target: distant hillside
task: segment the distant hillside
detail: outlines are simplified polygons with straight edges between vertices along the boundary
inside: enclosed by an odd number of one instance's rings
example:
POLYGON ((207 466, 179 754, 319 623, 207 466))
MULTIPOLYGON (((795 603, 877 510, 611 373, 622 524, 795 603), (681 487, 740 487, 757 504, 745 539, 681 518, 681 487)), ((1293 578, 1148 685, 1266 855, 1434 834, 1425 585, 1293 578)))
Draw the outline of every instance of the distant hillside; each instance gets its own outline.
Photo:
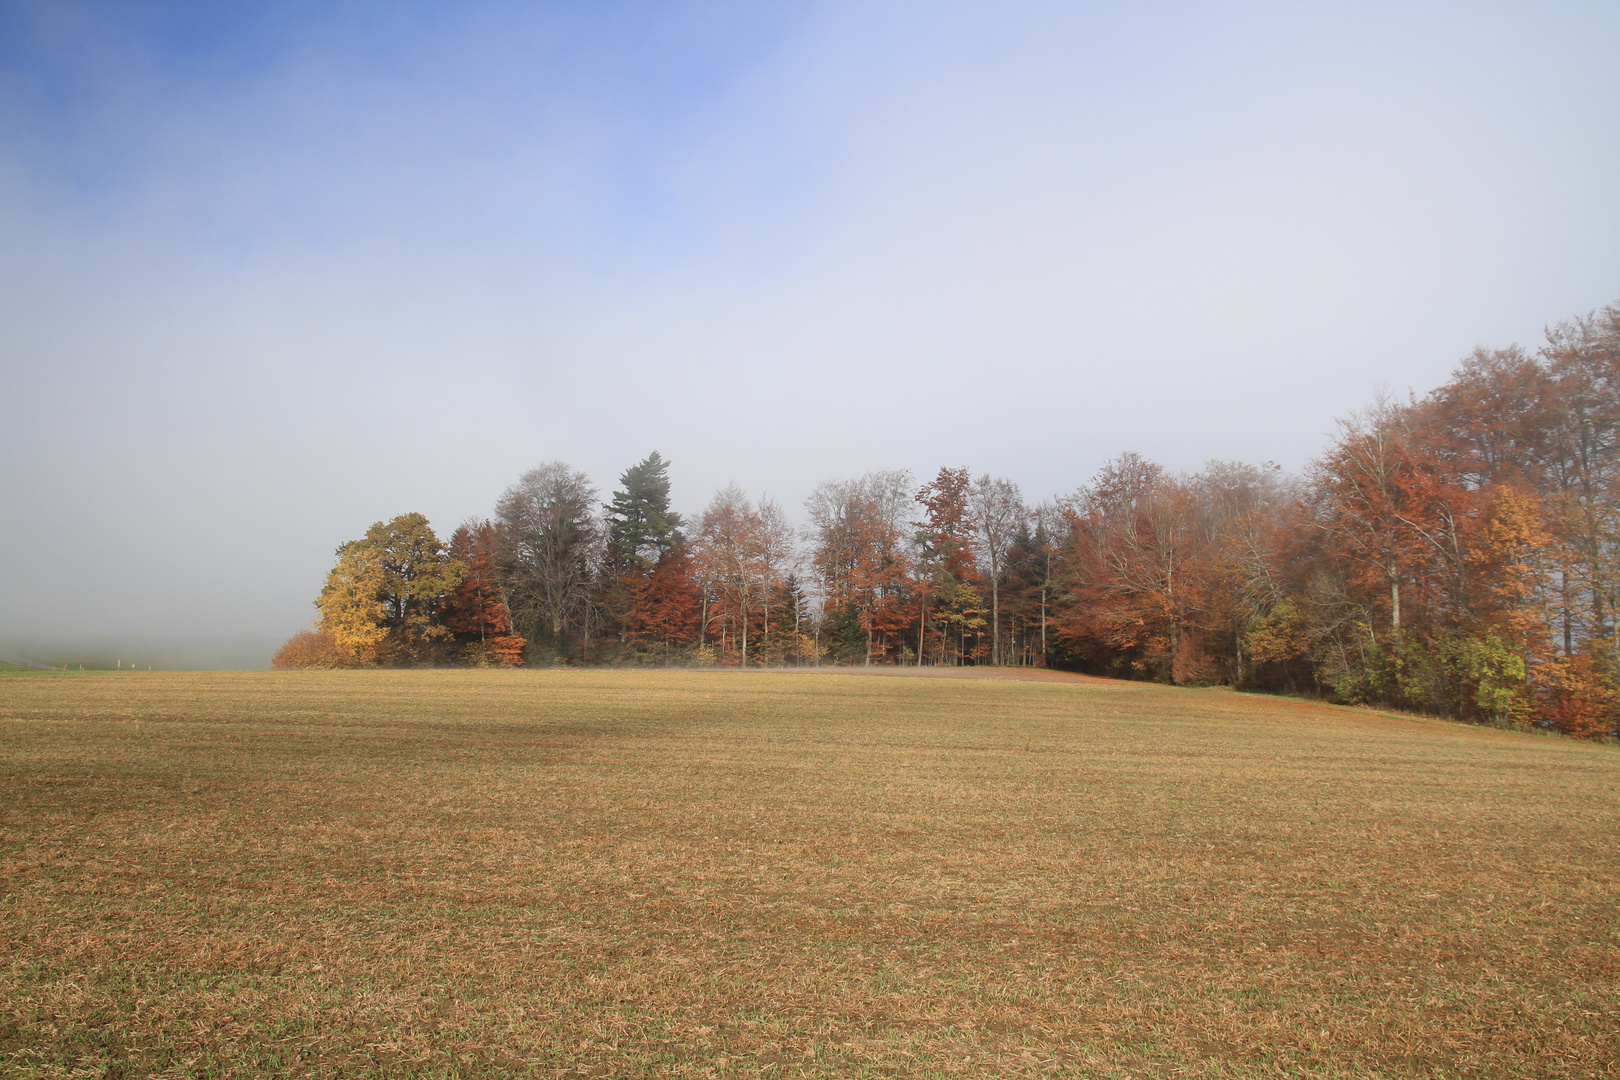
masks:
POLYGON ((262 670, 270 668, 270 658, 282 641, 277 638, 246 634, 229 636, 130 635, 126 636, 50 636, 0 635, 0 665, 60 667, 95 669, 137 666, 157 670, 262 670))

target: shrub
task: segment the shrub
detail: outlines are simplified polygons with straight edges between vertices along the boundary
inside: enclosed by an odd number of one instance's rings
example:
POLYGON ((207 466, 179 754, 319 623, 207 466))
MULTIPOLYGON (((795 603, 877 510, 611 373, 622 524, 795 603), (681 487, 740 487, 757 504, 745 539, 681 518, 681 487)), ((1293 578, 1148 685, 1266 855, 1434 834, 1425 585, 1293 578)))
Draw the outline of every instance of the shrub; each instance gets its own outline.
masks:
POLYGON ((304 630, 293 635, 272 657, 272 666, 277 669, 308 668, 335 668, 356 666, 352 657, 346 659, 332 636, 324 630, 304 630))
POLYGON ((1539 674, 1545 695, 1541 714, 1555 729, 1570 735, 1587 738, 1603 738, 1616 728, 1616 694, 1588 654, 1578 654, 1571 657, 1558 657, 1549 662, 1539 674))

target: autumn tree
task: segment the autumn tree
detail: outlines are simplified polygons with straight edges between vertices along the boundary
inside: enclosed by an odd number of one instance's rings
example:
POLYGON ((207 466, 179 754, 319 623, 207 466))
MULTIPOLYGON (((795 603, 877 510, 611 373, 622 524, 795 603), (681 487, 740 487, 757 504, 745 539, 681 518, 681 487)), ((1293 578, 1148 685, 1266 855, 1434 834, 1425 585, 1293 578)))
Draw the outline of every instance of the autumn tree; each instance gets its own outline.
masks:
POLYGON ((352 666, 337 645, 331 634, 319 629, 310 629, 296 632, 272 655, 271 666, 275 669, 322 668, 327 669, 352 666))
POLYGON ((1318 567, 1306 589, 1276 607, 1298 612, 1315 646, 1319 672, 1338 696, 1351 700, 1380 700, 1462 717, 1514 723, 1608 707, 1620 658, 1620 624, 1614 619, 1620 496, 1620 339, 1613 310, 1555 327, 1538 358, 1517 349, 1477 350, 1460 364, 1449 382, 1420 400, 1398 405, 1385 398, 1352 419, 1312 470, 1313 525, 1320 537, 1318 567))
POLYGON ((1411 508, 1406 495, 1410 482, 1408 462, 1403 442, 1404 414, 1390 399, 1381 396, 1373 406, 1340 422, 1340 436, 1327 455, 1316 463, 1313 480, 1319 509, 1319 527, 1334 540, 1336 553, 1365 570, 1369 579, 1380 584, 1388 597, 1384 610, 1390 635, 1398 635, 1402 628, 1402 592, 1411 564, 1419 558, 1417 534, 1406 525, 1411 508))
POLYGON ((466 572, 466 566, 448 556, 423 515, 412 513, 374 524, 362 539, 345 543, 337 549, 338 559, 316 603, 321 613, 319 625, 348 665, 357 666, 429 664, 440 658, 439 648, 451 635, 440 618, 450 595, 466 572))
POLYGON ((783 650, 798 647, 795 639, 773 640, 773 631, 780 630, 783 625, 776 617, 782 605, 795 606, 802 600, 792 568, 796 561, 794 530, 780 504, 769 498, 762 498, 756 505, 759 521, 758 549, 757 553, 761 579, 767 584, 760 598, 760 646, 767 658, 780 662, 783 650))
POLYGON ((626 617, 626 640, 634 647, 651 650, 667 664, 671 662, 677 650, 697 640, 702 598, 684 542, 678 540, 659 554, 658 559, 646 573, 631 579, 630 600, 626 617))
POLYGON ((972 484, 968 468, 941 467, 935 478, 918 490, 914 498, 924 509, 924 520, 917 523, 929 552, 929 557, 942 570, 958 580, 967 580, 975 575, 973 541, 975 524, 969 501, 972 484))
POLYGON ((1197 677, 1196 651, 1201 644, 1196 633, 1208 594, 1208 565, 1196 489, 1187 481, 1167 474, 1158 464, 1128 452, 1106 465, 1066 506, 1072 560, 1067 570, 1066 609, 1056 622, 1055 633, 1070 651, 1095 656, 1103 668, 1176 681, 1197 677))
POLYGON ((969 504, 983 572, 991 593, 992 664, 999 665, 1006 663, 1001 644, 1000 609, 1000 585, 1005 571, 1007 555, 1012 543, 1024 524, 1026 512, 1018 485, 1003 478, 993 478, 987 473, 980 476, 969 492, 969 504))
POLYGON ((1047 666, 1049 651, 1049 613, 1062 563, 1060 531, 1062 517, 1054 504, 1046 503, 1032 508, 1009 548, 1004 598, 1010 593, 1018 634, 1020 663, 1032 662, 1035 666, 1047 666))
POLYGON ((810 524, 806 534, 812 546, 811 562, 821 580, 825 604, 832 610, 831 621, 850 620, 864 637, 863 663, 871 664, 875 649, 887 650, 890 635, 903 635, 910 620, 908 597, 911 563, 906 527, 912 504, 912 477, 906 470, 872 472, 856 480, 823 483, 816 488, 806 503, 810 524))
POLYGON ((913 497, 924 511, 923 519, 914 523, 917 555, 916 586, 918 605, 918 663, 929 653, 927 631, 930 624, 930 605, 939 605, 931 617, 937 632, 938 663, 946 663, 951 629, 958 633, 958 649, 953 658, 958 660, 967 648, 967 632, 979 629, 979 620, 966 614, 968 610, 978 611, 979 597, 973 586, 978 578, 973 542, 974 524, 969 499, 972 482, 968 468, 941 467, 934 479, 920 488, 913 497))
POLYGON ((1538 487, 1548 476, 1560 421, 1556 380, 1550 371, 1518 347, 1503 349, 1477 349, 1463 361, 1446 384, 1432 392, 1412 411, 1411 424, 1417 430, 1442 468, 1473 489, 1508 483, 1522 489, 1538 487))
POLYGON ((784 555, 779 546, 783 538, 772 528, 782 525, 780 512, 767 502, 755 507, 739 486, 732 484, 715 495, 700 518, 695 539, 696 557, 708 601, 703 614, 706 635, 710 625, 718 625, 723 646, 734 642, 740 664, 748 664, 750 632, 757 641, 768 591, 775 582, 776 565, 784 555))
POLYGON ((805 503, 804 562, 782 507, 732 487, 717 494, 687 540, 669 499, 668 463, 655 451, 626 471, 605 507, 584 475, 557 461, 528 472, 500 497, 492 522, 470 521, 444 551, 421 515, 403 515, 340 547, 319 599, 319 625, 287 642, 274 661, 285 666, 423 664, 454 658, 515 662, 525 636, 553 656, 674 662, 683 654, 746 663, 915 662, 1056 663, 1107 674, 1307 691, 1499 724, 1538 724, 1597 738, 1620 725, 1620 306, 1554 326, 1541 349, 1477 349, 1432 393, 1398 402, 1384 394, 1347 418, 1301 478, 1272 467, 1213 461, 1197 474, 1174 474, 1133 453, 1111 459, 1071 498, 1029 512, 1013 482, 947 467, 918 489, 904 471, 820 484, 805 503))
POLYGON ((496 507, 495 523, 501 576, 514 620, 529 642, 541 641, 556 657, 566 656, 571 642, 580 643, 588 636, 595 549, 600 533, 593 511, 596 490, 585 475, 558 461, 528 471, 503 493, 496 507))
POLYGON ((768 606, 769 613, 761 648, 765 661, 772 664, 783 664, 790 660, 801 665, 819 659, 820 651, 811 630, 812 616, 809 599, 796 574, 790 571, 772 586, 768 606))
POLYGON ((1309 639, 1294 622, 1296 607, 1273 617, 1273 612, 1301 587, 1296 575, 1298 538, 1304 526, 1302 492, 1273 463, 1257 466, 1214 460, 1190 480, 1199 506, 1199 520, 1208 576, 1207 601, 1201 620, 1212 659, 1228 681, 1241 685, 1250 683, 1252 665, 1270 663, 1287 679, 1293 679, 1301 663, 1308 661, 1309 639), (1254 635, 1261 634, 1263 659, 1256 656, 1254 635), (1288 632, 1277 630, 1287 622, 1288 632))
POLYGON ((343 543, 336 551, 337 563, 329 572, 316 604, 320 613, 316 628, 329 639, 342 667, 369 667, 386 660, 388 606, 383 602, 384 576, 380 563, 363 540, 343 543))
POLYGON ((676 545, 681 535, 682 517, 670 509, 669 463, 655 450, 647 458, 623 471, 610 502, 603 507, 603 556, 598 571, 596 601, 607 629, 620 645, 631 645, 628 616, 634 597, 659 559, 676 545))
POLYGON ((496 529, 490 521, 473 519, 459 527, 453 535, 449 550, 450 557, 463 565, 467 571, 449 599, 444 619, 445 626, 457 636, 463 660, 475 666, 514 666, 522 663, 525 640, 513 633, 510 613, 499 573, 499 556, 496 529))
POLYGON ((1609 647, 1598 652, 1611 675, 1620 674, 1620 502, 1620 304, 1582 318, 1566 321, 1551 330, 1542 355, 1553 384, 1551 400, 1556 423, 1552 430, 1545 500, 1553 528, 1563 540, 1566 557, 1559 574, 1560 617, 1564 655, 1574 656, 1581 638, 1595 641, 1607 638, 1609 647))
POLYGON ((1333 604, 1320 610, 1357 610, 1354 619, 1334 621, 1357 639, 1353 649, 1341 641, 1336 654, 1351 661, 1348 667, 1335 667, 1329 680, 1347 700, 1384 700, 1421 707, 1435 707, 1450 694, 1441 655, 1452 643, 1441 643, 1435 632, 1458 621, 1456 606, 1466 576, 1465 523, 1474 508, 1472 492, 1453 477, 1431 442, 1421 437, 1412 408, 1381 395, 1372 406, 1341 422, 1339 437, 1312 469, 1313 524, 1322 537, 1321 552, 1327 566, 1339 576, 1333 604))
POLYGON ((1547 725, 1572 736, 1587 738, 1604 738, 1616 734, 1620 700, 1612 679, 1605 676, 1590 653, 1583 652, 1568 656, 1557 656, 1540 675, 1541 699, 1540 712, 1547 725))

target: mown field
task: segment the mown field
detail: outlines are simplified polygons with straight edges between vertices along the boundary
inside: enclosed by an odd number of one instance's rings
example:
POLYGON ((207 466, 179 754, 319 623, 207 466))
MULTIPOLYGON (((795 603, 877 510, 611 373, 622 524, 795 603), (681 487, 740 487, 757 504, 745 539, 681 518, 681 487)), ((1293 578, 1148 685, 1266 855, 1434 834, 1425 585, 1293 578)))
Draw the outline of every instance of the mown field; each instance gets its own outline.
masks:
POLYGON ((1234 694, 1054 676, 1030 680, 841 674, 424 671, 0 675, 0 1076, 576 1076, 1599 1077, 1620 1075, 1620 755, 1616 748, 1234 694))

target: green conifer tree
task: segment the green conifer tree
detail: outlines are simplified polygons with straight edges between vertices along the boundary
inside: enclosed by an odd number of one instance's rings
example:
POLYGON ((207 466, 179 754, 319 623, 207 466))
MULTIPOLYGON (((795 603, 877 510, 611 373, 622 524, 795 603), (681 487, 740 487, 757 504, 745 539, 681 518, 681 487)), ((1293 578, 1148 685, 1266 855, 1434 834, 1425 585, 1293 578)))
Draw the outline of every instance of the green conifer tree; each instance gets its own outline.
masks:
POLYGON ((620 486, 607 506, 608 541, 610 560, 622 568, 636 567, 644 570, 656 563, 662 554, 673 546, 684 522, 680 516, 669 509, 670 482, 668 476, 669 464, 655 449, 645 460, 627 469, 620 477, 620 486))

